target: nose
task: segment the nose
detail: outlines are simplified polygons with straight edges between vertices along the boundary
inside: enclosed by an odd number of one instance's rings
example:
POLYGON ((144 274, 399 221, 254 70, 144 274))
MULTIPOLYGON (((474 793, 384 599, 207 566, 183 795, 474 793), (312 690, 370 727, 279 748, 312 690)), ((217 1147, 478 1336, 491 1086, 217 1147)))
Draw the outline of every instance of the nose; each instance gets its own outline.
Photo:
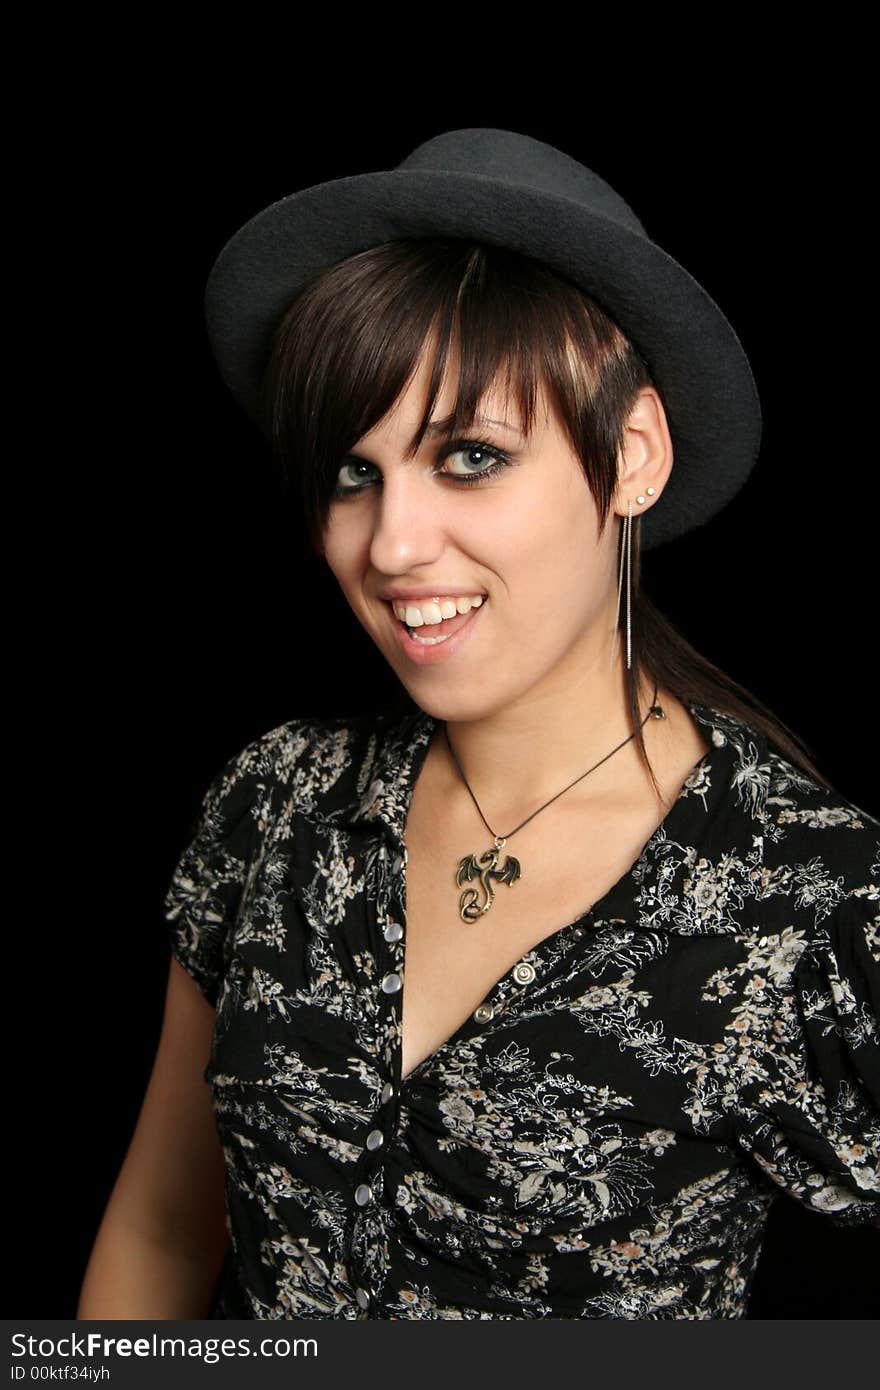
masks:
POLYGON ((431 564, 442 552, 445 540, 445 511, 436 489, 432 489, 423 472, 405 467, 388 470, 379 489, 373 519, 373 532, 370 547, 371 564, 377 572, 390 575, 407 574, 421 566, 431 564))

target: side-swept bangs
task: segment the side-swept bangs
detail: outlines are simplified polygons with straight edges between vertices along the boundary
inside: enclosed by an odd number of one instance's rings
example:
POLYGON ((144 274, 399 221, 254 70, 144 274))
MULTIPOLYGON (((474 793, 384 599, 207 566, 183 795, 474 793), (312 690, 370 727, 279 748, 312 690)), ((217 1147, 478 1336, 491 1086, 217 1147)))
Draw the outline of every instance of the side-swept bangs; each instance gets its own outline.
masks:
POLYGON ((528 436, 533 431, 540 385, 580 461, 598 509, 602 535, 614 491, 626 422, 640 388, 652 383, 648 368, 616 323, 580 288, 540 262, 500 247, 467 240, 423 238, 390 242, 355 255, 324 270, 299 291, 277 326, 264 385, 265 404, 272 421, 273 450, 286 490, 299 490, 310 544, 319 553, 334 488, 344 456, 392 410, 426 353, 433 347, 429 397, 408 452, 418 453, 454 355, 458 373, 454 411, 445 422, 449 438, 470 430, 490 389, 498 392, 512 413, 507 416, 528 436))

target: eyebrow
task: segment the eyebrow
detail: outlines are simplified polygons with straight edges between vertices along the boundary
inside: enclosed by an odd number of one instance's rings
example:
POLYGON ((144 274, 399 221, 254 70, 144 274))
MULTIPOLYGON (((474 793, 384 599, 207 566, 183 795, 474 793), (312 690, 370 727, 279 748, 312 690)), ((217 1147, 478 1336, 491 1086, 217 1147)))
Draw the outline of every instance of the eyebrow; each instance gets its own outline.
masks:
MULTIPOLYGON (((425 433, 425 438, 450 438, 453 420, 453 416, 448 416, 441 419, 435 419, 426 426, 425 433)), ((496 420, 478 414, 473 417, 472 424, 493 426, 507 431, 524 443, 527 437, 516 427, 505 421, 496 420)), ((346 456, 354 458, 361 457, 353 450, 346 456)))
MULTIPOLYGON (((450 416, 443 419, 431 421, 426 428, 425 434, 429 437, 434 437, 448 435, 454 418, 450 416)), ((472 423, 493 426, 504 429, 522 439, 525 437, 520 430, 508 422, 496 420, 480 415, 475 415, 472 423)))

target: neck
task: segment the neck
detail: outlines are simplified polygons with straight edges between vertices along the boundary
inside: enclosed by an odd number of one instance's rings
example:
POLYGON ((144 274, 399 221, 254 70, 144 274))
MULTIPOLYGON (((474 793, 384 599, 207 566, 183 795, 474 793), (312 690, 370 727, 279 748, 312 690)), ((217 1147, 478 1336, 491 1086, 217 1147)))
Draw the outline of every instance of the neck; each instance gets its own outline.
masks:
MULTIPOLYGON (((570 685, 564 694, 535 691, 497 711, 470 719, 447 719, 446 734, 462 771, 457 768, 440 729, 434 747, 441 777, 450 794, 458 796, 457 787, 470 799, 462 778, 463 773, 489 822, 507 824, 532 812, 581 776, 566 798, 590 801, 635 790, 651 780, 632 735, 622 668, 616 665, 603 681, 600 671, 570 685)), ((652 749, 661 752, 668 721, 648 718, 642 733, 653 764, 652 749)), ((639 702, 641 720, 649 713, 654 689, 653 682, 643 681, 639 702)))

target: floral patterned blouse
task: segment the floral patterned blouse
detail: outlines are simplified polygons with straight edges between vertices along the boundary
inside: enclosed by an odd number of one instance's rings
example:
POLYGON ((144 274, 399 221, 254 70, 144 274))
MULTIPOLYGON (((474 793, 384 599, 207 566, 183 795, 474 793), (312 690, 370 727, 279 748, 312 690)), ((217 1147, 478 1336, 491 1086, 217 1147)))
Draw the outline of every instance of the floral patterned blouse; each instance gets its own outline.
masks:
POLYGON ((711 745, 632 867, 604 897, 524 955, 445 1043, 401 1080, 401 1023, 405 968, 405 822, 415 782, 438 722, 421 710, 325 720, 293 719, 255 739, 214 777, 167 891, 165 910, 172 950, 217 1010, 210 1058, 205 1070, 225 1159, 229 1249, 210 1317, 266 1319, 742 1318, 770 1203, 781 1192, 842 1224, 880 1217, 880 1052, 876 1025, 880 961, 880 822, 810 779, 744 723, 714 709, 690 704, 711 745))

